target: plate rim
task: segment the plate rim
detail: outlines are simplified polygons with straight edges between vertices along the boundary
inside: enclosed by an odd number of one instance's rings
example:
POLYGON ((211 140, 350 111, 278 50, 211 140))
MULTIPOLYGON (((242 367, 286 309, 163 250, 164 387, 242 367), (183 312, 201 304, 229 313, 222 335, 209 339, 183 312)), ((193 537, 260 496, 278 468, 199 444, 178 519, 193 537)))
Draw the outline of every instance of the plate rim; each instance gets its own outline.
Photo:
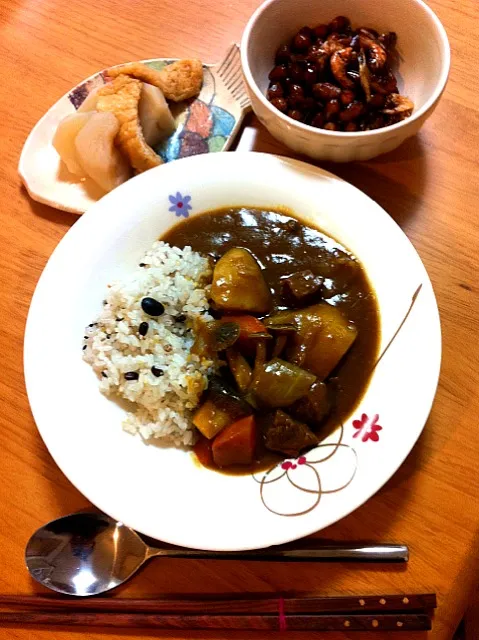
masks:
MULTIPOLYGON (((440 317, 437 302, 430 278, 416 249, 402 229, 383 207, 358 188, 340 177, 324 169, 302 161, 274 154, 244 151, 227 154, 237 156, 261 156, 267 159, 275 159, 294 167, 306 167, 308 171, 347 185, 351 189, 367 199, 382 212, 406 241, 414 253, 422 269, 424 277, 423 284, 429 286, 433 304, 430 309, 435 326, 431 329, 435 334, 435 360, 429 376, 430 399, 423 407, 425 418, 418 427, 417 434, 408 444, 405 456, 395 464, 389 467, 388 472, 383 480, 376 484, 376 489, 350 508, 348 507, 345 514, 319 527, 303 528, 299 534, 283 536, 272 544, 280 544, 293 541, 317 532, 348 516, 375 495, 394 475, 409 455, 423 432, 435 398, 441 369, 442 343, 440 317)), ((37 429, 44 443, 58 467, 74 486, 93 504, 109 515, 120 520, 109 508, 105 509, 99 500, 92 500, 70 477, 51 449, 35 416, 35 411, 31 401, 32 378, 27 355, 27 349, 33 329, 34 316, 37 292, 41 290, 42 283, 48 276, 48 268, 58 249, 62 245, 64 238, 75 233, 74 227, 83 226, 95 215, 95 209, 104 198, 109 198, 112 194, 107 194, 93 205, 77 223, 68 230, 52 253, 37 283, 31 302, 25 327, 23 360, 25 384, 32 414, 37 429)), ((252 545, 240 546, 221 546, 195 545, 194 548, 209 550, 241 551, 251 549, 265 548, 266 544, 252 545)), ((178 541, 166 536, 158 536, 158 532, 136 529, 140 532, 153 538, 178 545, 178 541)), ((206 154, 202 156, 193 156, 181 159, 183 163, 201 162, 205 158, 220 158, 218 154, 206 154)), ((153 169, 158 172, 173 163, 169 163, 153 169)), ((141 175, 133 178, 124 185, 131 184, 133 180, 142 179, 141 175)), ((123 184, 114 191, 124 188, 123 184)), ((182 542, 183 546, 191 546, 182 542)), ((342 238, 337 238, 340 243, 342 238)))

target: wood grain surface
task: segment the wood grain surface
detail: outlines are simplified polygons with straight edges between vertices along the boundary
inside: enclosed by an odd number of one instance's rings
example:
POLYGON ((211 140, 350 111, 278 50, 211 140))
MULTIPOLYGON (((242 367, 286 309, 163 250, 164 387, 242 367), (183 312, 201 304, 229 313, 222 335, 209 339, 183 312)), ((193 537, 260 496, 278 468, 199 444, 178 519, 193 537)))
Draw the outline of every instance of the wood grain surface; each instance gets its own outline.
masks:
MULTIPOLYGON (((175 594, 303 593, 327 595, 437 592, 438 605, 432 633, 408 633, 408 640, 449 640, 464 612, 478 575, 479 561, 479 387, 478 180, 479 143, 478 54, 473 35, 479 32, 479 6, 476 0, 430 0, 430 4, 447 28, 452 48, 452 69, 448 87, 436 112, 418 136, 387 156, 367 163, 326 167, 359 187, 386 209, 411 239, 429 272, 438 299, 443 331, 443 363, 438 393, 424 433, 404 465, 377 495, 347 518, 319 534, 323 539, 393 541, 409 544, 412 558, 408 566, 299 565, 156 559, 117 595, 136 597, 175 594)), ((0 593, 33 593, 41 591, 30 579, 23 563, 24 546, 33 530, 46 521, 89 505, 54 465, 37 432, 31 416, 23 382, 22 345, 25 320, 36 281, 55 246, 77 217, 30 201, 16 173, 19 154, 30 129, 41 116, 69 88, 99 69, 125 61, 165 56, 196 56, 207 62, 217 62, 232 41, 237 41, 258 0, 158 0, 0 0, 0 57, 2 64, 0 91, 0 222, 1 342, 2 368, 0 379, 0 593)), ((82 629, 0 628, 1 639, 62 640, 134 637, 254 640, 275 636, 264 632, 110 631, 92 628, 82 629)), ((240 147, 289 155, 250 117, 240 147)), ((328 633, 330 640, 377 638, 377 633, 328 633)), ((321 633, 296 633, 297 640, 323 638, 321 633)))

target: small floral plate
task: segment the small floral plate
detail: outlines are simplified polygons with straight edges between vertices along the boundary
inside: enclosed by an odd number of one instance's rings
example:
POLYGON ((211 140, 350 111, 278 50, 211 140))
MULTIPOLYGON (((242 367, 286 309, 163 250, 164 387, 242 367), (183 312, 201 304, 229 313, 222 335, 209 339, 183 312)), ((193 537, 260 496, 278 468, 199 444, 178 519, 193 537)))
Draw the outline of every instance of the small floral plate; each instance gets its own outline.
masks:
MULTIPOLYGON (((235 138, 245 114, 250 108, 250 102, 244 88, 238 47, 235 43, 228 51, 223 61, 216 65, 204 65, 204 83, 197 99, 172 106, 177 126, 175 132, 155 149, 165 162, 194 155, 227 150, 235 138)), ((32 130, 23 147, 18 169, 23 182, 32 199, 55 208, 81 214, 105 194, 91 179, 80 179, 68 171, 53 146, 52 140, 59 122, 67 115, 77 110, 89 93, 108 81, 106 73, 102 71, 85 80, 60 99, 40 120, 32 130)), ((176 60, 163 58, 142 61, 147 65, 158 70, 176 60)))
POLYGON ((146 534, 172 543, 204 549, 233 550, 262 547, 303 537, 334 523, 364 503, 392 476, 412 449, 424 426, 435 394, 440 366, 441 340, 438 311, 430 280, 412 244, 385 211, 360 191, 335 176, 311 165, 268 154, 236 152, 196 156, 165 164, 129 180, 99 201, 71 228, 52 255, 39 282, 30 308, 25 337, 25 379, 32 411, 42 437, 58 465, 76 487, 102 511, 146 534), (98 313, 109 281, 125 277, 153 242, 178 221, 208 210, 233 206, 269 208, 287 207, 349 248, 363 264, 377 295, 381 325, 380 353, 365 394, 350 417, 313 450, 254 475, 226 476, 200 466, 189 451, 145 445, 142 440, 122 431, 123 408, 100 394, 96 376, 82 358, 83 329, 98 313))

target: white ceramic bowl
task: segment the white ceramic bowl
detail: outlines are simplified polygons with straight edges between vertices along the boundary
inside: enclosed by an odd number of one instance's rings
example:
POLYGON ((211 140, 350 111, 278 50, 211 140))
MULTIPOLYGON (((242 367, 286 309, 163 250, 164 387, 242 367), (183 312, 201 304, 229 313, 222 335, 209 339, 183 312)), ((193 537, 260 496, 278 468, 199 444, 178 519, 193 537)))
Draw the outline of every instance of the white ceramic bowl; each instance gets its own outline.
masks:
POLYGON ((357 508, 383 485, 403 462, 422 431, 436 390, 440 363, 441 343, 438 312, 429 277, 411 243, 385 211, 357 189, 325 171, 300 162, 265 154, 237 152, 199 155, 169 163, 135 177, 101 199, 70 229, 51 257, 38 284, 29 313, 25 338, 25 379, 33 415, 48 449, 69 480, 95 505, 117 519, 150 536, 181 545, 207 549, 230 550, 261 547, 302 537, 328 526, 357 508), (276 207, 282 204, 344 243, 361 259, 375 289, 381 315, 381 352, 387 351, 374 370, 368 389, 351 416, 319 446, 294 462, 251 476, 225 476, 199 466, 188 451, 145 445, 141 440, 121 430, 124 408, 99 393, 97 377, 82 358, 83 329, 98 314, 109 281, 127 276, 154 240, 184 216, 193 216, 205 210, 231 206, 276 207), (170 205, 189 195, 189 207, 176 208, 170 205))
POLYGON ((241 45, 242 68, 254 111, 259 119, 274 137, 295 151, 316 159, 340 162, 366 160, 394 149, 411 136, 415 135, 435 108, 446 85, 450 64, 450 49, 446 33, 436 14, 421 0, 383 0, 376 2, 369 0, 322 0, 315 2, 308 0, 266 0, 251 17, 244 32, 241 45), (339 14, 349 17, 354 27, 369 26, 381 32, 395 31, 398 36, 399 67, 397 71, 399 91, 413 100, 415 107, 412 116, 394 125, 373 131, 356 133, 334 132, 318 129, 293 120, 280 112, 269 103, 265 96, 268 85, 268 75, 274 63, 275 51, 279 45, 286 42, 304 25, 312 26, 329 21, 339 14))

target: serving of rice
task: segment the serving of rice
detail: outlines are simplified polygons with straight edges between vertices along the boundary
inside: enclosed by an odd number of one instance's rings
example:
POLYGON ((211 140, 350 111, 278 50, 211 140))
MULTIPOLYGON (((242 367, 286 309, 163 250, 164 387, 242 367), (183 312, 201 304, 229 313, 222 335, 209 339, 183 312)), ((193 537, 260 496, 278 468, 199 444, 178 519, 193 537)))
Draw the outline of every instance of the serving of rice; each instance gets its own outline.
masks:
POLYGON ((119 397, 134 403, 123 424, 125 430, 134 434, 138 433, 146 440, 153 438, 177 446, 194 444, 195 430, 191 422, 191 413, 208 383, 208 376, 214 368, 213 361, 189 353, 194 340, 193 329, 194 319, 200 315, 208 321, 208 297, 212 273, 208 259, 186 247, 182 250, 157 240, 146 254, 127 280, 109 285, 100 316, 85 330, 83 353, 84 360, 92 366, 99 378, 101 391, 107 395, 119 397), (142 301, 147 296, 160 302, 165 310, 154 318, 142 309, 142 301))

